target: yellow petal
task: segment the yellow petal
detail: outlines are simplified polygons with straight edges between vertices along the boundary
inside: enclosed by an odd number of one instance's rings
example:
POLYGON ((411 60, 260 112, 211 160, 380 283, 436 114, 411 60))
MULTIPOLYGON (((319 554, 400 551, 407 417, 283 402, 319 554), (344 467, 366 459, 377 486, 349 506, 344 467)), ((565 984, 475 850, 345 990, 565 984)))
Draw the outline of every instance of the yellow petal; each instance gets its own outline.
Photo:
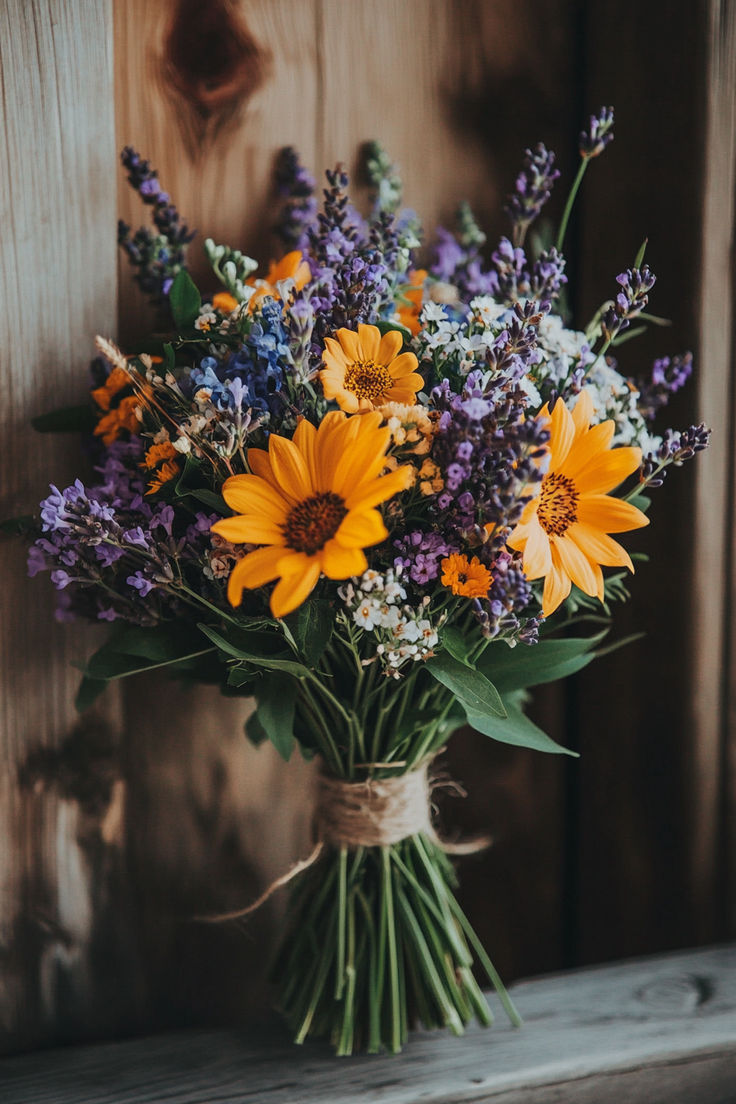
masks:
POLYGON ((307 418, 302 418, 295 430, 293 439, 294 443, 301 453, 308 470, 312 486, 316 488, 316 476, 315 455, 317 431, 314 425, 307 418))
POLYGON ((588 558, 578 546, 565 535, 555 539, 554 544, 562 568, 576 586, 590 596, 596 596, 598 587, 596 577, 588 558))
POLYGON ((358 335, 355 331, 350 330, 346 328, 342 328, 337 331, 337 337, 342 348, 345 360, 349 363, 353 363, 361 359, 360 347, 358 335))
POLYGON ((278 562, 283 558, 284 552, 283 548, 270 547, 255 550, 247 555, 236 564, 228 580, 228 599, 233 606, 239 605, 242 598, 243 589, 251 589, 268 583, 279 576, 278 562))
POLYGON ((559 560, 555 563, 556 558, 553 553, 553 561, 551 571, 547 574, 544 585, 542 607, 544 617, 549 617, 569 595, 571 588, 571 582, 569 578, 564 572, 559 564, 559 560))
POLYGON ((364 552, 359 548, 345 548, 335 540, 330 540, 321 551, 320 556, 323 574, 332 579, 343 579, 361 575, 367 568, 367 562, 364 552))
POLYGON ((265 544, 270 545, 284 545, 285 541, 282 526, 262 515, 250 513, 220 520, 212 525, 212 530, 225 539, 233 543, 265 544))
POLYGON ((281 561, 280 568, 286 569, 271 596, 270 604, 273 616, 280 619, 300 606, 312 591, 320 576, 320 564, 317 558, 298 553, 281 561))
POLYGON ((380 514, 375 508, 362 511, 350 511, 343 520, 335 535, 335 540, 345 548, 359 548, 374 545, 386 539, 388 532, 380 514))
POLYGON ((572 414, 573 423, 575 428, 576 436, 581 435, 590 425, 594 412, 593 401, 590 392, 584 388, 581 392, 578 398, 572 414))
MULTIPOLYGON (((387 425, 376 430, 369 427, 366 431, 361 431, 359 435, 351 444, 350 449, 345 449, 337 461, 332 479, 332 490, 345 497, 358 490, 361 486, 377 477, 385 465, 385 455, 392 433, 387 425)), ((365 415, 360 418, 361 423, 369 415, 365 415)))
POLYGON ((607 533, 618 533, 640 528, 649 525, 649 519, 639 509, 628 503, 609 495, 591 495, 582 495, 577 507, 577 520, 607 533))
POLYGON ((376 361, 378 354, 380 343, 380 332, 376 326, 360 323, 358 327, 359 347, 361 355, 359 359, 366 361, 376 361))
POLYGON ((592 459, 588 465, 577 474, 575 484, 579 494, 604 494, 618 486, 641 465, 641 449, 633 446, 625 446, 610 450, 592 459))
POLYGON ((286 498, 296 503, 311 497, 314 492, 307 466, 300 452, 293 442, 273 433, 269 439, 269 456, 274 476, 286 498))
POLYGON ((563 465, 574 439, 575 431, 573 420, 562 399, 558 399, 550 417, 550 424, 551 438, 549 447, 550 453, 550 471, 556 471, 563 465))
POLYGON ((389 372, 393 379, 397 380, 415 373, 418 366, 417 358, 414 353, 406 352, 397 357, 388 367, 389 372))
POLYGON ((263 513, 274 522, 281 523, 285 520, 288 512, 288 505, 278 489, 270 482, 255 474, 245 474, 231 477, 223 484, 222 493, 228 505, 239 514, 263 513))
POLYGON ((360 407, 360 402, 353 392, 345 390, 341 390, 330 396, 325 390, 325 396, 328 398, 333 397, 342 410, 350 414, 357 413, 360 407))
POLYGON ((362 486, 347 496, 344 502, 349 510, 360 510, 375 506, 387 500, 411 485, 414 475, 411 465, 404 465, 368 484, 362 486))
POLYGON ((575 542, 586 556, 600 565, 612 567, 619 566, 627 567, 630 571, 634 571, 633 565, 628 553, 620 544, 605 533, 594 527, 578 521, 570 526, 565 535, 575 542))
POLYGON ((539 523, 535 515, 528 525, 528 534, 524 549, 523 564, 525 574, 529 580, 546 576, 551 569, 552 562, 549 538, 539 523))
POLYGON ((564 474, 569 478, 573 478, 599 453, 608 449, 615 432, 615 423, 610 419, 593 427, 588 431, 577 437, 570 450, 564 466, 564 474))
POLYGON ((398 356, 403 344, 403 337, 399 330, 391 330, 384 334, 380 341, 377 358, 378 363, 385 365, 390 365, 393 360, 398 356))

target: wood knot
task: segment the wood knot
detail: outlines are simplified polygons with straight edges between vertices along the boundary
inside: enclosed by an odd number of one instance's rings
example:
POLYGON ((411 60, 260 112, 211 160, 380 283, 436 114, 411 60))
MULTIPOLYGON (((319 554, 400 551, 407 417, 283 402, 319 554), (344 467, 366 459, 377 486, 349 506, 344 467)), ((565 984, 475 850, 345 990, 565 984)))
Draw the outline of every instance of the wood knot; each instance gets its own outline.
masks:
POLYGON ((691 1013, 712 996, 712 985, 707 979, 687 974, 676 976, 665 976, 652 981, 637 992, 637 998, 651 1010, 666 1013, 686 1015, 691 1013))
POLYGON ((178 0, 164 43, 163 71, 168 88, 177 94, 177 115, 192 156, 217 136, 227 124, 235 121, 239 110, 266 78, 270 64, 270 55, 256 41, 243 20, 235 0, 178 0))

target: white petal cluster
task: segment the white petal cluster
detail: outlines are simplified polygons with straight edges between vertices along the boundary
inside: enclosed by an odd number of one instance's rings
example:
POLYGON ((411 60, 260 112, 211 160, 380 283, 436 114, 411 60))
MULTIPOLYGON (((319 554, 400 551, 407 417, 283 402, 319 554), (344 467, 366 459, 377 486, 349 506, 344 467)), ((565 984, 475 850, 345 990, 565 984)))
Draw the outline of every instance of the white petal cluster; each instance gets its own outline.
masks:
POLYGON ((379 640, 375 652, 391 677, 400 678, 400 669, 406 664, 428 658, 439 641, 437 627, 428 615, 430 599, 427 595, 416 608, 406 603, 406 592, 395 572, 389 569, 383 574, 373 570, 366 571, 361 578, 354 578, 341 589, 340 594, 355 625, 367 632, 373 632, 379 640))

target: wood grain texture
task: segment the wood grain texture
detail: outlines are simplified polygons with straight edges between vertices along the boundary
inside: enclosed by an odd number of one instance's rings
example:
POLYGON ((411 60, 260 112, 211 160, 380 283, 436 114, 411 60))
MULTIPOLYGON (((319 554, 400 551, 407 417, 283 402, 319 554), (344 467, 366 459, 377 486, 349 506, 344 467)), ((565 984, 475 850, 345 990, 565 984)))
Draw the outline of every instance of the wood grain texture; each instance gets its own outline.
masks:
MULTIPOLYGON (((124 924, 123 811, 125 796, 117 750, 114 694, 79 727, 72 701, 79 675, 69 664, 93 648, 97 633, 54 624, 52 589, 47 578, 27 580, 22 541, 1 539, 3 589, 0 650, 0 1046, 5 1049, 120 1029, 134 1000, 134 972, 124 924)), ((0 49, 3 107, 0 122, 0 215, 4 232, 0 257, 0 360, 5 398, 1 411, 2 459, 0 518, 32 512, 52 481, 63 487, 80 473, 79 439, 40 437, 30 429, 30 416, 82 399, 96 326, 111 329, 115 321, 114 190, 113 186, 112 13, 107 0, 7 0, 0 8, 0 49)))
POLYGON ((416 1033, 402 1056, 334 1060, 321 1046, 293 1047, 276 1027, 243 1032, 190 1032, 11 1059, 0 1064, 0 1084, 4 1104, 206 1104, 243 1104, 368 1104, 377 1101, 390 1104, 586 1104, 730 1104, 736 1084, 736 955, 733 949, 723 948, 660 957, 526 982, 515 987, 513 997, 525 1016, 525 1027, 518 1032, 501 1022, 489 1030, 473 1028, 461 1039, 435 1033, 416 1033))
POLYGON ((713 446, 698 465, 695 503, 696 569, 693 594, 696 649, 694 660, 694 720, 697 739, 693 751, 693 787, 691 793, 693 831, 692 876, 698 888, 698 901, 708 901, 707 886, 714 883, 720 887, 709 908, 700 907, 697 919, 700 930, 713 930, 715 908, 722 914, 714 921, 722 931, 736 928, 736 624, 736 555, 734 547, 734 489, 736 481, 732 451, 736 410, 733 369, 736 350, 736 275, 734 271, 734 233, 736 225, 736 4, 714 0, 708 6, 705 160, 699 313, 701 369, 699 395, 702 416, 713 429, 713 446), (723 579, 724 591, 713 582, 723 579))
MULTIPOLYGON (((576 964, 713 940, 717 884, 713 835, 696 859, 698 833, 713 821, 713 796, 701 785, 692 765, 713 754, 693 719, 693 706, 701 692, 693 662, 694 646, 709 648, 705 623, 696 636, 692 619, 691 586, 700 553, 694 547, 694 483, 705 455, 682 470, 671 471, 664 486, 652 492, 651 527, 626 537, 627 548, 649 554, 630 583, 632 600, 616 613, 614 636, 643 631, 646 637, 579 674, 571 695, 571 736, 582 758, 570 768, 570 924, 576 964), (704 927, 696 922, 697 913, 711 913, 704 927)), ((650 297, 650 310, 673 321, 667 329, 656 329, 617 350, 620 368, 631 376, 647 375, 655 357, 694 349, 698 382, 682 391, 657 421, 659 433, 668 425, 683 428, 705 416, 698 397, 713 386, 710 361, 699 346, 699 258, 703 234, 699 175, 705 107, 699 91, 706 73, 701 12, 692 7, 674 20, 671 6, 660 2, 636 7, 625 21, 615 4, 604 2, 586 8, 584 96, 589 110, 608 102, 616 107, 616 140, 586 177, 577 224, 574 294, 578 317, 584 321, 614 291, 616 274, 632 264, 642 240, 648 238, 646 259, 659 279, 650 297), (642 112, 641 88, 629 79, 632 72, 646 74, 647 108, 642 112)), ((703 543, 718 546, 724 534, 706 524, 701 530, 703 543)), ((707 574, 715 605, 721 577, 707 574)), ((715 457, 731 446, 720 436, 714 440, 715 457)), ((701 718, 710 707, 705 697, 699 706, 701 718)))

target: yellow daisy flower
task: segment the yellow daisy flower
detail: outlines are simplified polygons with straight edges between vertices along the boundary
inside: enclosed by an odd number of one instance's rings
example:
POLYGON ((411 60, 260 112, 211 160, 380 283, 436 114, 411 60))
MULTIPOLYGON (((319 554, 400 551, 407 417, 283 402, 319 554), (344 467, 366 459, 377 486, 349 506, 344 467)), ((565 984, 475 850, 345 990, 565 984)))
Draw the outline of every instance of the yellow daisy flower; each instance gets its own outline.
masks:
POLYGON ((326 398, 336 400, 341 409, 349 413, 369 411, 389 403, 414 404, 416 394, 423 385, 423 380, 416 370, 418 363, 414 353, 400 353, 404 341, 400 331, 392 330, 381 336, 379 329, 373 325, 359 324, 357 332, 344 328, 337 330, 336 339, 325 338, 324 367, 319 375, 326 398))
POLYGON ((228 583, 228 599, 233 606, 240 604, 243 590, 256 588, 279 579, 271 597, 271 611, 280 619, 303 603, 322 575, 338 580, 360 575, 368 568, 364 548, 383 541, 389 535, 377 506, 408 486, 412 471, 407 465, 381 476, 391 435, 378 412, 354 419, 334 411, 326 415, 317 429, 306 418, 298 424, 292 441, 272 433, 268 450, 250 449, 247 458, 253 474, 235 475, 224 482, 222 496, 238 516, 217 521, 212 527, 215 533, 234 544, 246 543, 264 546, 246 554, 234 567, 228 583))
POLYGON ((562 400, 556 403, 551 416, 546 405, 538 416, 549 419, 551 435, 548 447, 549 467, 541 483, 538 495, 526 505, 520 521, 507 541, 510 547, 523 553, 523 570, 530 580, 544 577, 543 613, 546 618, 569 596, 572 582, 585 593, 603 600, 604 586, 601 566, 624 566, 633 572, 633 566, 627 551, 608 535, 645 526, 650 522, 638 508, 607 493, 616 487, 641 464, 641 450, 637 447, 609 448, 616 428, 611 419, 591 427, 593 404, 590 394, 583 389, 571 415, 562 400))

